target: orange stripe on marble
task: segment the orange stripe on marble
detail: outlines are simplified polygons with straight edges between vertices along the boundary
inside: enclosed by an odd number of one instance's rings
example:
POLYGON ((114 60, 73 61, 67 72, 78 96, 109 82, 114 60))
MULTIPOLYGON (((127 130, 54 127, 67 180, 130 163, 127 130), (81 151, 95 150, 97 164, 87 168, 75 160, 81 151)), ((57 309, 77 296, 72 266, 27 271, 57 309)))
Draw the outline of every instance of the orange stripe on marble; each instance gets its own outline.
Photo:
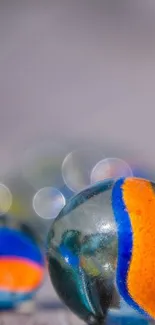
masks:
POLYGON ((133 241, 132 256, 128 272, 127 283, 129 293, 133 300, 146 312, 152 317, 155 318, 155 194, 152 187, 150 182, 146 180, 135 178, 130 178, 125 180, 123 187, 123 196, 126 207, 129 215, 133 233, 133 241))

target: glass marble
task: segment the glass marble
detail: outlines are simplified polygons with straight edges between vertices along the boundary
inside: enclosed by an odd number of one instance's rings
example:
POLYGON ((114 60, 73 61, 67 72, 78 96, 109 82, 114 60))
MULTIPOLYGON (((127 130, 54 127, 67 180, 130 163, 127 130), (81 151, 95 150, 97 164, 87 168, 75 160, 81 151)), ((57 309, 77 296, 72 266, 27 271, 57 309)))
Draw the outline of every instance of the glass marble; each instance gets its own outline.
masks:
POLYGON ((47 254, 49 274, 54 287, 59 296, 71 310, 88 324, 105 324, 109 325, 116 324, 122 325, 145 324, 153 324, 148 318, 142 315, 128 305, 120 295, 116 283, 116 273, 118 253, 118 239, 117 228, 112 206, 112 194, 115 182, 112 178, 111 180, 100 182, 87 188, 70 199, 54 221, 49 232, 47 242, 47 254))
POLYGON ((35 297, 36 293, 42 284, 44 279, 45 271, 45 261, 43 253, 40 248, 35 242, 32 238, 22 231, 5 226, 1 226, 0 229, 0 310, 4 310, 12 308, 18 308, 19 305, 24 302, 29 301, 35 297))

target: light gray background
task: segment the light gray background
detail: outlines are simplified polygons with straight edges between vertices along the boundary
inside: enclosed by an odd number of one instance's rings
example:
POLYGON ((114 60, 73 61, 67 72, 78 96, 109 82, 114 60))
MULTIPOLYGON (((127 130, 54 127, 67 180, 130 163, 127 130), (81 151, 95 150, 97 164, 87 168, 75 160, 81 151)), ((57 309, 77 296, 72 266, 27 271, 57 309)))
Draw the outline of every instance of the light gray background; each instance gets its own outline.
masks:
POLYGON ((155 5, 154 0, 126 0, 122 1, 118 0, 80 0, 76 1, 58 0, 27 1, 1 0, 0 5, 0 134, 1 168, 15 159, 16 153, 20 153, 26 144, 43 136, 51 136, 55 139, 78 140, 89 139, 95 139, 137 152, 138 156, 154 165, 155 154, 154 145, 155 93, 155 5))

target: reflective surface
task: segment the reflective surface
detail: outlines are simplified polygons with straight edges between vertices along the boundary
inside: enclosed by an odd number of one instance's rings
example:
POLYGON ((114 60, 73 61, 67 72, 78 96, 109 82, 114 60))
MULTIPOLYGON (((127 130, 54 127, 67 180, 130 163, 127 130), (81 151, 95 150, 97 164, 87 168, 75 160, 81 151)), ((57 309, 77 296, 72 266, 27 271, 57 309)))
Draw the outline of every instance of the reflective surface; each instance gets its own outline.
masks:
POLYGON ((155 313, 154 306, 154 294, 155 290, 154 273, 154 260, 155 256, 154 241, 154 221, 155 199, 154 191, 155 187, 154 183, 138 178, 132 177, 130 178, 122 178, 116 181, 110 180, 99 182, 79 193, 68 201, 67 205, 63 209, 55 220, 49 232, 47 252, 49 272, 53 284, 60 297, 72 311, 89 324, 100 324, 105 322, 112 324, 109 317, 115 314, 114 319, 118 318, 118 324, 122 324, 119 319, 123 319, 123 324, 134 324, 134 317, 136 318, 135 323, 139 323, 150 324, 150 320, 154 317, 155 313), (125 308, 125 304, 131 307, 125 308), (145 264, 145 269, 141 266, 145 264))
POLYGON ((108 181, 93 186, 80 193, 69 201, 54 222, 48 238, 48 255, 50 275, 55 288, 59 295, 65 302, 72 311, 88 322, 97 322, 104 319, 110 307, 114 307, 119 308, 119 298, 115 286, 115 276, 117 253, 117 236, 116 225, 113 216, 111 204, 111 194, 113 185, 113 181, 108 181))

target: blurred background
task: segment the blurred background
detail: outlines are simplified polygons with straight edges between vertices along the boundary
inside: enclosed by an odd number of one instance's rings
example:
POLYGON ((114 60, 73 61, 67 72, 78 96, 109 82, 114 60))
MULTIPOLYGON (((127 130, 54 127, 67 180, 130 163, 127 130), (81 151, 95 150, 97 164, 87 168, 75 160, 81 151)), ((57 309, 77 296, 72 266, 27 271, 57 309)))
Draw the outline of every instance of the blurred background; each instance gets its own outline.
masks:
MULTIPOLYGON (((155 170, 154 166, 155 156, 154 146, 155 92, 155 2, 151 0, 144 1, 114 0, 64 1, 43 0, 32 1, 0 0, 0 7, 0 152, 1 156, 0 165, 0 182, 5 185, 11 194, 11 203, 9 207, 9 223, 13 226, 21 228, 21 224, 27 223, 37 241, 43 246, 51 221, 46 210, 45 216, 39 216, 32 204, 33 197, 42 187, 56 187, 64 196, 66 200, 73 194, 72 188, 65 187, 63 170, 66 180, 69 174, 73 177, 75 165, 70 164, 72 160, 68 159, 67 167, 61 168, 65 158, 71 152, 85 148, 91 150, 95 150, 99 147, 100 155, 94 151, 92 164, 96 164, 100 159, 114 157, 122 159, 135 166, 140 166, 153 181, 155 170)), ((25 322, 43 324, 67 324, 80 323, 59 301, 48 278, 36 296, 37 306, 34 314, 25 316, 25 322)), ((22 315, 3 312, 0 316, 6 324, 12 324, 14 318, 15 324, 21 324, 22 315)), ((77 186, 74 192, 81 190, 76 181, 80 177, 78 173, 83 167, 84 154, 75 154, 77 178, 75 182, 77 186)), ((64 201, 60 194, 54 192, 54 198, 58 194, 60 200, 59 207, 63 207, 64 201)))

